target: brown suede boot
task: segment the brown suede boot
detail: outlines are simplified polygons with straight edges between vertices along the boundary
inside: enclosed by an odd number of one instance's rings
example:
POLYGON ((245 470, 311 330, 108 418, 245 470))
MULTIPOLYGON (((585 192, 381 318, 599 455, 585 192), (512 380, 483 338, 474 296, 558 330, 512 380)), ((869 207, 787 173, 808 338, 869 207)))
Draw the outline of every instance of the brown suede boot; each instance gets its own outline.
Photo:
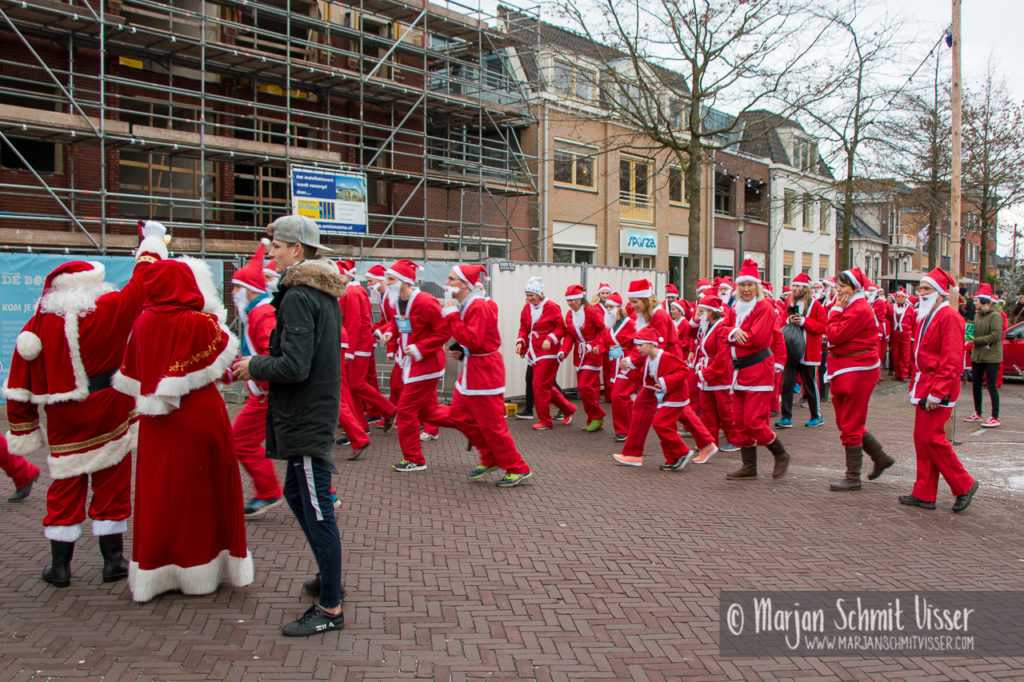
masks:
POLYGON ((775 459, 775 462, 772 474, 773 479, 781 479, 786 473, 788 468, 790 457, 777 436, 772 442, 767 445, 767 449, 771 452, 775 459))
POLYGON ((741 447, 741 456, 742 466, 738 469, 728 473, 725 477, 729 480, 751 480, 757 478, 757 459, 756 446, 741 447))
POLYGON ((846 446, 846 473, 844 478, 837 482, 830 485, 830 489, 834 491, 848 491, 861 490, 862 484, 860 477, 862 468, 863 451, 861 447, 851 446, 846 446))
POLYGON ((887 454, 878 440, 869 432, 865 432, 863 439, 863 451, 873 460, 873 467, 871 472, 867 476, 868 480, 876 480, 884 471, 895 463, 895 459, 887 454))

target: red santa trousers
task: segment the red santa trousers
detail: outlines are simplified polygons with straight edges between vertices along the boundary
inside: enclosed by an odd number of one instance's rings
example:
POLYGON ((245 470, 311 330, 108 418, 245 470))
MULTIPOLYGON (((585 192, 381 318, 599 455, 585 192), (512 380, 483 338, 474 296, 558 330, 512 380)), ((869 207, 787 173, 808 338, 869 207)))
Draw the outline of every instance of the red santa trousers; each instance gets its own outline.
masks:
POLYGON ((847 372, 831 378, 830 385, 836 423, 842 444, 847 447, 858 447, 862 445, 872 387, 877 384, 880 376, 880 367, 869 370, 847 372))
POLYGON ((739 441, 732 444, 742 447, 748 447, 756 445, 766 446, 775 439, 775 435, 770 426, 770 415, 772 392, 768 391, 746 391, 736 390, 733 394, 733 411, 739 441))
POLYGON ((577 373, 577 382, 578 392, 582 401, 588 423, 595 420, 603 419, 606 415, 605 411, 601 408, 599 403, 601 387, 600 382, 600 370, 579 369, 577 373))
MULTIPOLYGON (((128 518, 131 512, 131 453, 127 453, 118 464, 95 472, 53 481, 48 488, 46 501, 47 513, 43 521, 44 527, 57 526, 75 526, 83 522, 86 516, 86 500, 90 481, 93 493, 88 510, 89 517, 98 521, 122 521, 128 518)), ((62 539, 48 535, 52 539, 62 539)))
POLYGON ((886 362, 886 354, 888 342, 885 336, 879 338, 879 358, 883 366, 886 362))
POLYGON ((368 366, 375 362, 372 356, 357 356, 346 360, 344 366, 348 380, 348 387, 351 394, 354 412, 360 417, 367 413, 377 416, 388 418, 393 417, 395 413, 395 406, 381 394, 379 390, 368 382, 368 366))
POLYGON ((533 383, 535 412, 540 424, 550 427, 553 423, 550 411, 550 403, 554 402, 555 406, 567 416, 573 414, 576 408, 573 404, 567 401, 560 391, 554 391, 553 386, 560 363, 555 359, 545 359, 536 361, 533 367, 533 383))
POLYGON ((628 378, 618 377, 614 383, 612 398, 612 410, 614 433, 619 434, 629 434, 631 422, 635 416, 632 412, 634 402, 629 398, 638 389, 636 383, 628 378))
POLYGON ((698 383, 698 377, 696 371, 691 371, 687 377, 687 385, 690 403, 692 408, 697 415, 702 415, 703 405, 700 397, 701 393, 698 383))
POLYGON ((604 357, 602 360, 602 373, 604 388, 604 402, 611 402, 613 398, 615 379, 618 368, 618 360, 614 360, 604 357))
MULTIPOLYGON (((628 456, 642 457, 644 446, 650 428, 655 418, 658 403, 653 390, 646 388, 641 388, 632 404, 631 417, 627 432, 627 438, 623 445, 622 454, 628 456)), ((678 417, 672 414, 672 428, 675 429, 675 423, 678 417)), ((669 408, 661 408, 663 412, 669 408)), ((623 380, 619 378, 616 384, 623 380)))
POLYGON ((911 367, 910 363, 911 351, 910 334, 899 334, 894 332, 891 338, 891 358, 894 375, 896 379, 910 378, 911 374, 911 367))
POLYGON ((974 479, 965 469, 946 437, 944 427, 952 412, 952 407, 939 407, 930 412, 916 407, 913 438, 917 457, 917 475, 912 494, 919 499, 928 502, 935 502, 940 474, 946 481, 955 497, 965 493, 974 485, 974 479))
MULTIPOLYGON (((702 448, 717 441, 717 433, 714 438, 710 431, 696 414, 691 404, 678 408, 671 408, 678 411, 677 420, 693 438, 698 448, 702 448)), ((663 411, 670 408, 662 407, 659 411, 663 411)))
POLYGON ((396 423, 400 448, 404 459, 419 465, 425 464, 420 437, 421 421, 432 417, 437 414, 437 378, 406 383, 402 388, 396 410, 396 423))
POLYGON ((9 477, 16 488, 22 488, 35 479, 40 472, 39 468, 21 456, 10 453, 5 438, 0 434, 0 468, 9 477))
POLYGON ((367 425, 365 419, 358 417, 353 405, 353 399, 346 382, 342 380, 340 387, 339 425, 345 433, 350 442, 350 446, 355 449, 366 447, 369 443, 370 439, 366 432, 367 425))
POLYGON ((724 430, 728 442, 733 443, 739 442, 744 436, 736 429, 733 412, 732 396, 728 390, 706 391, 701 390, 700 394, 701 410, 701 419, 716 445, 720 445, 719 438, 719 432, 724 430))
MULTIPOLYGON (((404 383, 401 365, 395 364, 392 369, 390 380, 390 391, 389 400, 397 409, 401 396, 404 383)), ((439 435, 439 427, 435 424, 423 421, 422 425, 425 432, 431 435, 439 435)))
POLYGON ((481 466, 496 466, 509 473, 522 474, 528 473, 530 469, 517 449, 508 429, 505 413, 504 394, 482 395, 464 395, 456 386, 450 407, 435 405, 429 417, 431 421, 445 427, 454 428, 461 432, 480 454, 479 462, 481 466))
POLYGON ((781 390, 783 382, 782 372, 774 372, 773 389, 771 393, 771 398, 769 403, 770 407, 770 412, 777 412, 781 410, 780 400, 781 398, 781 390))
MULTIPOLYGON (((682 420, 684 411, 692 412, 688 406, 681 407, 664 406, 655 408, 652 423, 655 432, 659 439, 666 463, 672 463, 689 453, 689 449, 677 432, 676 423, 682 420)), ((642 393, 652 393, 649 389, 642 393)))
POLYGON ((267 397, 250 394, 240 412, 236 415, 232 428, 233 439, 238 460, 252 480, 255 488, 255 498, 261 500, 276 500, 283 495, 272 461, 267 459, 264 445, 267 428, 267 397))

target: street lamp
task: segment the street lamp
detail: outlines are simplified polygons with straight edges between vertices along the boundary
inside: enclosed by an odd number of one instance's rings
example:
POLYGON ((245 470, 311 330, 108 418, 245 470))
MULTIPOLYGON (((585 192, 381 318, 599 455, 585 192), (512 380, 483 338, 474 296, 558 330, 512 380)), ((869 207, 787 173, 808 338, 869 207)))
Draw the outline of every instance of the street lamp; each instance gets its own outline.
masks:
MULTIPOLYGON (((744 221, 741 217, 741 219, 737 220, 737 231, 739 238, 739 262, 741 267, 744 260, 743 241, 743 236, 745 228, 744 221)), ((738 269, 735 271, 738 273, 738 269)))

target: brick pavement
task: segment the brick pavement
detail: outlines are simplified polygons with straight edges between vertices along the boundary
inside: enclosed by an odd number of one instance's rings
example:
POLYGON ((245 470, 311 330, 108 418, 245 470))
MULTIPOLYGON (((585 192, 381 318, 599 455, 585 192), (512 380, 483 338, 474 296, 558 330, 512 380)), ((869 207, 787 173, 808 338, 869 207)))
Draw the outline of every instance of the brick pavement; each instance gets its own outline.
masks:
POLYGON ((859 493, 831 494, 826 485, 841 472, 842 454, 829 405, 824 429, 796 428, 781 433, 794 458, 787 478, 772 482, 767 452, 761 454, 762 478, 755 482, 726 482, 723 473, 736 465, 736 455, 718 455, 710 463, 673 474, 656 470, 661 458, 653 434, 648 443, 649 461, 640 469, 613 466, 611 434, 584 434, 579 424, 535 434, 526 422, 512 420, 513 433, 537 475, 520 489, 502 490, 464 477, 475 463, 454 431, 425 446, 429 470, 401 475, 388 469, 398 459, 396 435, 376 433, 364 460, 340 463, 347 629, 308 640, 284 639, 278 629, 306 608, 300 583, 316 569, 294 521, 283 508, 249 524, 249 541, 256 563, 256 583, 242 590, 226 588, 208 597, 166 595, 142 606, 131 603, 126 583, 101 584, 101 560, 94 540, 86 533, 76 549, 71 588, 55 590, 38 579, 49 552, 40 528, 45 484, 23 505, 4 504, 0 677, 11 681, 44 677, 128 680, 454 679, 738 679, 809 678, 1020 679, 1020 663, 1014 659, 898 658, 893 659, 781 658, 753 660, 717 656, 718 592, 724 589, 1021 589, 1020 515, 1023 511, 1024 384, 1007 384, 1002 391, 1004 427, 978 434, 960 428, 960 454, 983 485, 969 513, 952 515, 948 489, 940 490, 938 512, 900 508, 895 499, 913 483, 912 412, 901 386, 884 381, 872 402, 869 427, 899 460, 895 468, 859 493))

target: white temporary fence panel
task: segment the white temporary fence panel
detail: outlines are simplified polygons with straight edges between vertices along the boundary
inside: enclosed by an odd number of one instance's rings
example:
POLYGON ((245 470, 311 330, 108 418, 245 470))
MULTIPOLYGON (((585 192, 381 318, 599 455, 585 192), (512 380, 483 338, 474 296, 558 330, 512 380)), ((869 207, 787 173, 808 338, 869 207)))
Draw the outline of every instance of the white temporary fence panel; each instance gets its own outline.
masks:
POLYGON ((623 267, 601 266, 588 266, 584 269, 586 281, 584 285, 586 289, 588 301, 594 296, 601 283, 608 283, 614 292, 618 292, 625 302, 629 282, 640 279, 647 279, 655 285, 655 295, 660 300, 664 298, 664 288, 667 282, 667 274, 653 270, 623 267))

